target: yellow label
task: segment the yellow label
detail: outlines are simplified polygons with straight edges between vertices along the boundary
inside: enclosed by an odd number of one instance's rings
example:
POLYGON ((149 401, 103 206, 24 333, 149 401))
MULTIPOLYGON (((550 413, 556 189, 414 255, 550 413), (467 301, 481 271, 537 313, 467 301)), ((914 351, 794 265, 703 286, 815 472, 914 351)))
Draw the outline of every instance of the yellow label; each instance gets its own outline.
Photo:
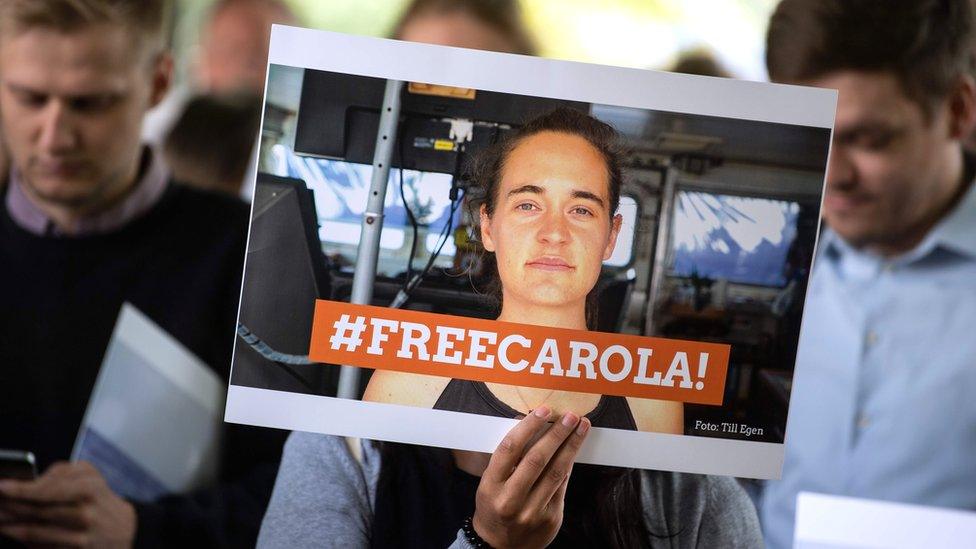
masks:
POLYGON ((450 140, 440 139, 436 139, 434 142, 434 149, 442 151, 454 151, 454 142, 450 140))
POLYGON ((411 82, 408 85, 408 91, 415 94, 428 95, 453 98, 473 100, 476 96, 476 90, 469 88, 462 88, 447 86, 411 82))

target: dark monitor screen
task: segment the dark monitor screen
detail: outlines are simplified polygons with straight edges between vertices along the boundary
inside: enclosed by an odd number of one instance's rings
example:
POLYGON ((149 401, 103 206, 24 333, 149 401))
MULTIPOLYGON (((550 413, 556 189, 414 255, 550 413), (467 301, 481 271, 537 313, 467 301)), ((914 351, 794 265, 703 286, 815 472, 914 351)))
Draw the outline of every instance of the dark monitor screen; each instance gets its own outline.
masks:
POLYGON ((672 274, 678 276, 698 276, 745 284, 775 287, 783 287, 786 283, 784 268, 789 250, 796 238, 800 207, 797 202, 764 198, 726 195, 680 189, 676 194, 671 238, 672 274))
MULTIPOLYGON (((262 173, 258 177, 255 189, 239 320, 248 330, 277 352, 295 355, 308 355, 315 299, 329 297, 330 290, 325 260, 319 245, 316 213, 312 194, 301 179, 278 177, 262 173), (267 315, 268 310, 277 311, 276 315, 267 315)), ((273 386, 295 391, 328 394, 334 391, 337 373, 320 365, 297 365, 284 368, 261 355, 237 337, 232 382, 238 385, 261 387, 273 386)))
MULTIPOLYGON (((466 143, 464 152, 470 154, 501 138, 508 128, 519 126, 534 117, 559 107, 567 107, 589 112, 590 107, 588 103, 476 90, 472 99, 414 92, 406 84, 401 94, 401 119, 398 131, 401 143, 393 158, 393 165, 426 172, 458 173, 458 151, 434 147, 435 140, 451 140, 451 119, 462 118, 476 122, 471 142, 466 143)), ((297 154, 346 160, 350 162, 371 164, 386 83, 385 79, 305 69, 304 73, 294 149, 297 154)))

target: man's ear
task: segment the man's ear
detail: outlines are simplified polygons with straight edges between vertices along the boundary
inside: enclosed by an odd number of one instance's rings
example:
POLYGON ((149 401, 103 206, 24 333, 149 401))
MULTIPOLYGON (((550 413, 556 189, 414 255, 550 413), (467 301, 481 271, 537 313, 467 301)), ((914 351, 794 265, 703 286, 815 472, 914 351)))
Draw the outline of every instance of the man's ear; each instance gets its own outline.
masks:
POLYGON ((957 82, 950 92, 948 99, 950 122, 949 129, 951 138, 966 140, 976 129, 976 83, 970 75, 964 75, 957 82))
POLYGON ((495 247, 492 236, 491 225, 491 219, 487 212, 487 208, 485 204, 482 204, 479 211, 480 217, 480 222, 479 222, 482 244, 485 250, 489 252, 495 252, 495 247))
POLYGON ((153 108, 163 101, 171 86, 173 74, 174 63, 172 55, 168 50, 159 54, 153 63, 152 76, 152 90, 150 98, 150 108, 153 108))
POLYGON ((604 251, 603 260, 606 261, 612 256, 617 240, 622 222, 622 214, 616 214, 613 218, 611 225, 611 231, 609 237, 607 246, 604 251))

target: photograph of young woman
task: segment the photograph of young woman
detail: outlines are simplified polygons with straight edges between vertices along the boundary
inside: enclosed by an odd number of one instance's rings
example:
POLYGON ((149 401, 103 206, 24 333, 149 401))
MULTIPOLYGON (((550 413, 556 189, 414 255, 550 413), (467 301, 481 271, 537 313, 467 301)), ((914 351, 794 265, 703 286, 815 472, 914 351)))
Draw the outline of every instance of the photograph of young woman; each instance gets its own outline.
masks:
MULTIPOLYGON (((562 108, 533 119, 507 139, 483 152, 475 164, 473 182, 484 194, 475 204, 484 250, 494 254, 497 266, 496 297, 501 303, 499 321, 582 330, 588 329, 588 319, 594 317, 598 299, 596 287, 603 261, 612 255, 622 219, 617 211, 622 180, 617 132, 612 127, 580 111, 562 108)), ((587 419, 596 427, 681 434, 684 428, 682 403, 552 390, 377 370, 373 374, 362 400, 400 404, 512 418, 522 416, 545 404, 558 416, 568 411, 587 419)))

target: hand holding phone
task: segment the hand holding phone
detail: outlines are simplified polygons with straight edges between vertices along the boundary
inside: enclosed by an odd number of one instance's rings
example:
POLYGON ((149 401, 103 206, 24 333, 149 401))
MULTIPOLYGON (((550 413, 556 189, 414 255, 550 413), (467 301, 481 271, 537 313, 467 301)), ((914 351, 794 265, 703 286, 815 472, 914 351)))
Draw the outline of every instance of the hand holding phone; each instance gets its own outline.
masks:
POLYGON ((0 449, 0 479, 29 480, 33 480, 37 476, 35 456, 30 452, 26 451, 0 449))

